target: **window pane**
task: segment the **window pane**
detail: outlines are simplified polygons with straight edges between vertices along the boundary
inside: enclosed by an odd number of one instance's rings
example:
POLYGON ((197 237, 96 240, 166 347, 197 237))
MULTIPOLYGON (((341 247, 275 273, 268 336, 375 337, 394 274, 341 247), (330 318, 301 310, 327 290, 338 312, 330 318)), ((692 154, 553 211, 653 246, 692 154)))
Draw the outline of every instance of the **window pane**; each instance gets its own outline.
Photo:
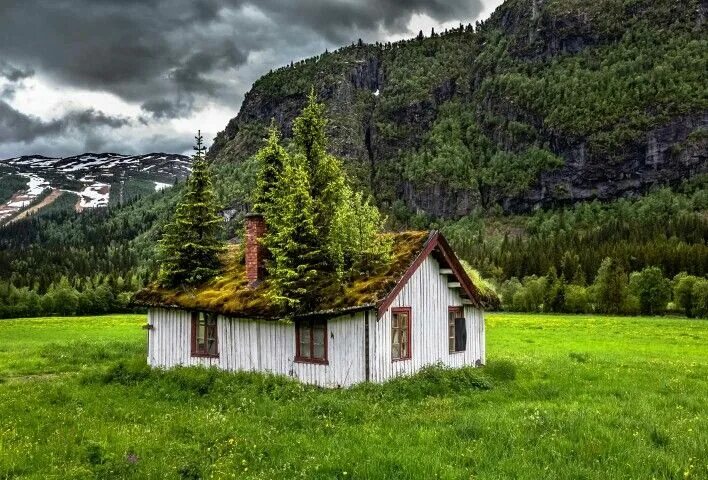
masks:
POLYGON ((448 309, 448 326, 449 348, 449 352, 452 353, 456 351, 456 344, 455 323, 455 319, 458 314, 457 309, 448 309))
POLYGON ((311 331, 308 324, 299 324, 300 346, 300 356, 306 358, 310 358, 311 355, 310 348, 311 331))
POLYGON ((313 352, 313 358, 322 359, 326 358, 325 357, 324 344, 320 343, 320 344, 315 343, 314 345, 313 352))
POLYGON ((200 321, 197 330, 197 345, 201 347, 203 347, 205 343, 206 335, 206 327, 200 318, 200 321))
POLYGON ((215 355, 218 353, 217 350, 217 343, 215 339, 213 338, 208 339, 207 352, 211 355, 215 355))
POLYGON ((466 321, 464 317, 460 317, 455 319, 455 331, 456 338, 455 351, 466 351, 466 340, 467 336, 466 327, 466 321))
POLYGON ((309 326, 303 324, 300 328, 300 337, 301 343, 305 343, 309 344, 310 342, 310 331, 311 333, 309 326))
POLYGON ((325 327, 323 323, 318 323, 313 326, 312 334, 313 338, 313 349, 312 356, 313 358, 324 359, 325 357, 325 339, 326 331, 325 327))
POLYGON ((207 335, 207 353, 213 355, 217 355, 217 334, 216 323, 214 318, 209 318, 206 331, 207 335))

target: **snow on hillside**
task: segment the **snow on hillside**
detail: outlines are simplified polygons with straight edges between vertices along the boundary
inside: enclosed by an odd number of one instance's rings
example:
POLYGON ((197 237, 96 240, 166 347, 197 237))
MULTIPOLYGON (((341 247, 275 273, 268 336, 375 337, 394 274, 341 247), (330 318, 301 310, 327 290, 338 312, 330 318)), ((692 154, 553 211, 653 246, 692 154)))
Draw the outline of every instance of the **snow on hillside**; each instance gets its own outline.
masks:
POLYGON ((16 157, 0 161, 0 165, 9 166, 14 173, 28 178, 27 186, 13 195, 10 199, 0 206, 0 224, 29 207, 47 189, 73 193, 79 197, 74 209, 78 211, 88 208, 106 207, 109 203, 113 183, 117 194, 122 199, 127 185, 131 182, 153 182, 155 192, 171 187, 175 182, 188 176, 191 170, 191 158, 177 154, 155 153, 140 155, 125 155, 113 153, 87 153, 63 158, 38 155, 16 157))
POLYGON ((28 183, 26 188, 16 193, 6 202, 0 205, 0 222, 15 215, 23 209, 29 207, 44 191, 50 187, 49 182, 43 178, 31 173, 19 173, 28 179, 28 183))
POLYGON ((105 207, 108 205, 110 189, 110 185, 106 183, 97 182, 87 186, 82 191, 78 192, 80 200, 76 210, 82 210, 85 208, 90 208, 105 207))
POLYGON ((64 158, 54 158, 42 156, 23 156, 0 161, 2 163, 23 169, 36 170, 49 170, 66 174, 89 172, 107 172, 115 170, 129 170, 133 172, 148 172, 152 174, 162 174, 182 176, 187 176, 191 168, 191 160, 186 156, 174 154, 155 153, 131 156, 112 153, 103 153, 99 154, 88 153, 64 158))

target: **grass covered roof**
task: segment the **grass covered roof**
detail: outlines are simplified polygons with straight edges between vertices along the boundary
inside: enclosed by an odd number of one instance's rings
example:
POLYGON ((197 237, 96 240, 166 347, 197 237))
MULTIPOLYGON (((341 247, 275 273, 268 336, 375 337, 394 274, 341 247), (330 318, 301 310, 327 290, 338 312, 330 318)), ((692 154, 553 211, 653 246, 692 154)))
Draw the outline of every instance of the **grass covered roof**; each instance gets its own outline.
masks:
MULTIPOLYGON (((277 319, 286 315, 272 300, 272 286, 267 278, 254 287, 248 286, 243 251, 241 245, 232 245, 223 257, 223 273, 200 287, 169 289, 153 284, 135 294, 134 303, 143 306, 177 308, 215 312, 234 317, 260 319, 277 319)), ((331 282, 318 288, 320 302, 311 314, 330 315, 367 308, 379 307, 404 277, 409 270, 439 236, 439 232, 421 231, 409 231, 397 233, 386 233, 392 237, 392 254, 389 261, 373 272, 356 276, 341 284, 331 282)), ((481 304, 478 289, 473 286, 476 304, 481 304)))

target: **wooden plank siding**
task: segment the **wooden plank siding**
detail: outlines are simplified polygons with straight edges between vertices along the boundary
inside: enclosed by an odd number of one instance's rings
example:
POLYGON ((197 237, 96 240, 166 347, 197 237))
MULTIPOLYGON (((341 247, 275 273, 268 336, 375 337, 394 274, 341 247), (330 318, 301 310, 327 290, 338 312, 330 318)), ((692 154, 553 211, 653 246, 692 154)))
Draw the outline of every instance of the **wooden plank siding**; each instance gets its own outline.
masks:
POLYGON ((448 339, 448 307, 464 305, 458 289, 448 287, 448 277, 442 273, 439 264, 432 256, 428 256, 422 263, 399 293, 388 310, 376 321, 370 322, 372 329, 370 343, 371 367, 371 382, 383 382, 399 375, 410 375, 427 365, 438 363, 452 367, 458 367, 485 362, 485 341, 484 320, 482 311, 469 305, 464 306, 463 311, 466 319, 467 337, 467 349, 463 352, 450 353, 448 339), (411 359, 393 361, 391 357, 391 308, 411 307, 411 359))
POLYGON ((328 365, 294 362, 296 348, 294 323, 233 319, 220 315, 217 319, 219 358, 191 357, 191 313, 185 310, 174 309, 152 308, 149 312, 148 322, 153 326, 149 333, 148 364, 155 367, 166 368, 197 365, 213 366, 227 370, 261 371, 292 376, 303 382, 328 387, 345 387, 365 380, 364 329, 364 312, 349 314, 328 320, 328 365))

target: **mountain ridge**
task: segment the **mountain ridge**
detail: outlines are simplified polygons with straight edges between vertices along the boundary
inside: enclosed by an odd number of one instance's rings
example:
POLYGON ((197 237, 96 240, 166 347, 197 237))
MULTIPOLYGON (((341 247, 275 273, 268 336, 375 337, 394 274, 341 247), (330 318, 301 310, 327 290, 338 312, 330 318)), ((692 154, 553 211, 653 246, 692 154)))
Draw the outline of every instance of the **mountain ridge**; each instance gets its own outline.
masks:
POLYGON ((16 187, 5 192, 5 196, 0 203, 0 223, 24 217, 28 211, 34 213, 54 203, 63 194, 77 196, 73 207, 77 212, 87 208, 105 207, 111 204, 121 204, 136 196, 166 188, 185 178, 190 172, 191 159, 183 155, 158 152, 139 155, 128 155, 109 152, 99 153, 86 153, 65 157, 51 157, 43 155, 27 155, 0 160, 0 180, 13 179, 16 187))
POLYGON ((292 123, 312 87, 327 106, 332 152, 341 157, 357 183, 371 191, 386 210, 456 219, 480 207, 489 208, 496 204, 507 212, 520 212, 596 199, 607 200, 640 194, 659 184, 673 185, 708 170, 708 102, 703 74, 706 68, 705 1, 670 2, 604 0, 591 4, 575 1, 507 0, 487 21, 432 35, 390 44, 355 44, 272 71, 257 80, 246 96, 238 114, 215 139, 209 155, 219 162, 244 162, 258 149, 271 118, 275 120, 287 142, 292 133, 292 123))

